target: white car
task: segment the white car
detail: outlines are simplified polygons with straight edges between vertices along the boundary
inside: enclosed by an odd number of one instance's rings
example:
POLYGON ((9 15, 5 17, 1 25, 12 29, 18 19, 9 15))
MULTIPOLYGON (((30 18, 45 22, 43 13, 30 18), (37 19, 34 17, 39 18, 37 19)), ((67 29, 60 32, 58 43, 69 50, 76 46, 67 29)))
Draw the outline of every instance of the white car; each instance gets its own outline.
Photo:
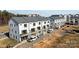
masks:
POLYGON ((53 29, 49 29, 48 32, 48 33, 53 32, 53 29))
POLYGON ((30 38, 30 39, 35 40, 37 39, 37 36, 32 35, 30 38))
POLYGON ((33 41, 37 39, 37 36, 31 35, 32 36, 28 38, 30 39, 26 40, 29 42, 33 41))
POLYGON ((53 29, 48 29, 51 31, 53 31, 53 29))

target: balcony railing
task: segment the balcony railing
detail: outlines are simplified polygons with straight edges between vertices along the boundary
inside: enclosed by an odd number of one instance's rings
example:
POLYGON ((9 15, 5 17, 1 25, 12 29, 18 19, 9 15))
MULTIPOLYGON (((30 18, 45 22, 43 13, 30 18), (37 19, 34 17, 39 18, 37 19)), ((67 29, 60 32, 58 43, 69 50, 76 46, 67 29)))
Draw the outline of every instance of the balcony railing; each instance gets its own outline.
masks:
POLYGON ((29 35, 26 33, 27 34, 22 33, 24 34, 20 34, 21 37, 29 35))

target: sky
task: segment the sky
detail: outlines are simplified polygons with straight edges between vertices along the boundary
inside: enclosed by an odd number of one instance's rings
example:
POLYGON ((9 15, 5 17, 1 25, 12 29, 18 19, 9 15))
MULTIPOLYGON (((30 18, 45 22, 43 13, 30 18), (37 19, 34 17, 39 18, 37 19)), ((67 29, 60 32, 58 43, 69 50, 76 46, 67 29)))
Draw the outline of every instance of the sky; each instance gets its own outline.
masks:
POLYGON ((54 14, 79 14, 79 10, 8 10, 9 12, 17 14, 38 14, 42 16, 47 16, 45 17, 50 16, 54 14))

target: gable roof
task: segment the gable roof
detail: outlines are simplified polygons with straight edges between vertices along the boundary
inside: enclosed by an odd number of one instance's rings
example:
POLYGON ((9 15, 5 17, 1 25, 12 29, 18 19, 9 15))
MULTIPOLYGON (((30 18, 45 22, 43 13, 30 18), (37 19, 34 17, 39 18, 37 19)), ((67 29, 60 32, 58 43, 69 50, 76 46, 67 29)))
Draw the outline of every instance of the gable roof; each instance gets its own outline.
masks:
POLYGON ((52 15, 48 18, 51 18, 54 22, 54 20, 58 19, 61 20, 59 19, 64 19, 64 15, 52 15))
POLYGON ((50 18, 38 16, 34 16, 36 17, 13 17, 11 18, 14 22, 18 24, 21 23, 25 23, 34 22, 41 21, 45 21, 50 20, 50 18))

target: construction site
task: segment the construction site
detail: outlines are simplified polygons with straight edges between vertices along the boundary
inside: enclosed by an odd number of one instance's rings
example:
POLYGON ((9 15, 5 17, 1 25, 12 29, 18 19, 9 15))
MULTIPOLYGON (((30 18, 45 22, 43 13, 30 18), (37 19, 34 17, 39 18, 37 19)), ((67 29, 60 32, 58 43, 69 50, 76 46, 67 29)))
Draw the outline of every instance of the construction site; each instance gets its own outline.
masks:
POLYGON ((59 29, 52 31, 54 32, 49 33, 42 37, 37 40, 30 42, 24 41, 21 43, 13 47, 16 48, 78 48, 79 46, 79 26, 77 25, 78 26, 72 25, 68 25, 66 26, 65 26, 59 29))

